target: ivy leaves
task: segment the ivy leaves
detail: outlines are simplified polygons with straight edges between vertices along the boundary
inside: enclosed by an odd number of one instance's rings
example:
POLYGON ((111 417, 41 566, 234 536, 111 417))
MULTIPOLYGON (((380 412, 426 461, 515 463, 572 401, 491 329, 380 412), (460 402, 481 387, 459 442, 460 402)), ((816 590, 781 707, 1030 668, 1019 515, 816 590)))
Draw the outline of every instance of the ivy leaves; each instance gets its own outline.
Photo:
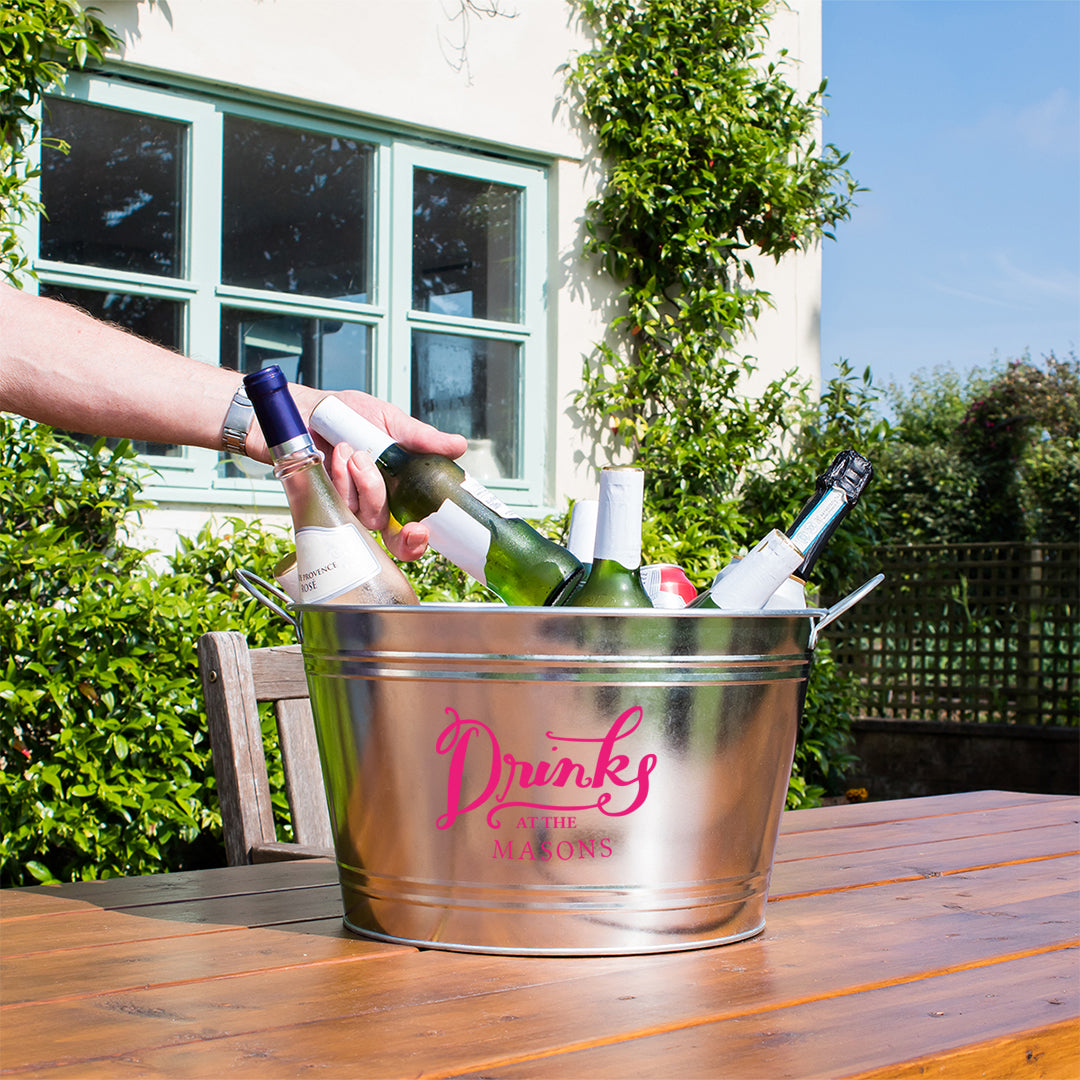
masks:
POLYGON ((85 10, 77 0, 5 0, 0 6, 0 204, 5 210, 0 222, 0 274, 15 284, 30 264, 19 242, 17 226, 23 220, 39 212, 42 206, 32 193, 31 183, 39 172, 27 165, 24 148, 38 137, 41 125, 35 110, 46 91, 63 82, 68 69, 85 67, 90 60, 102 61, 106 49, 119 43, 116 37, 91 10, 85 10))
POLYGON ((795 64, 784 53, 767 63, 768 22, 775 8, 771 0, 581 0, 580 10, 599 44, 577 61, 570 76, 594 130, 607 168, 603 192, 589 204, 586 249, 620 285, 623 310, 586 369, 578 402, 583 414, 630 449, 647 472, 647 493, 652 512, 675 515, 690 493, 717 503, 729 498, 745 468, 792 420, 787 401, 794 387, 774 383, 752 402, 740 392, 754 363, 732 350, 770 302, 768 294, 754 286, 752 256, 780 257, 813 244, 848 214, 857 187, 844 167, 847 157, 814 141, 825 85, 802 97, 786 79, 795 64))

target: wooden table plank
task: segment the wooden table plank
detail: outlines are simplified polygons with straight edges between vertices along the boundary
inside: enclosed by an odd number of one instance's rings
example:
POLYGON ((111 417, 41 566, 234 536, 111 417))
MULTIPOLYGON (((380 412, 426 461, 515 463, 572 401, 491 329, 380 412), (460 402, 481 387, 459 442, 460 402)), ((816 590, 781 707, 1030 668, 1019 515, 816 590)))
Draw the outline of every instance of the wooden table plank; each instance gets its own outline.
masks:
POLYGON ((507 1045, 536 1056, 587 1043, 625 1039, 675 1026, 687 1027, 760 1009, 845 994, 860 994, 881 986, 1063 949, 1076 937, 1076 927, 1052 917, 1061 910, 1061 895, 1076 884, 1037 864, 1013 884, 1016 875, 998 869, 973 900, 964 898, 981 882, 971 879, 925 879, 896 916, 895 890, 891 885, 855 892, 805 898, 779 905, 764 936, 727 947, 648 957, 557 959, 504 958, 421 952, 374 964, 336 964, 36 1006, 23 1006, 5 1015, 38 1034, 33 1045, 18 1044, 5 1053, 5 1066, 47 1071, 49 1064, 104 1063, 120 1056, 168 1076, 183 1061, 185 1076, 292 1075, 285 1066, 298 1055, 310 1062, 329 1049, 364 1063, 360 1076, 400 1075, 402 1047, 411 1047, 407 1071, 481 1068, 492 1056, 492 1039, 505 1058, 507 1045), (1011 892, 1022 900, 985 907, 980 900, 991 890, 1004 900, 1011 892), (459 1032, 460 1038, 418 1037, 426 1031, 459 1032), (1002 926, 1008 929, 1007 957, 1002 955, 1002 926))
POLYGON ((957 1049, 922 1055, 909 1063, 876 1068, 846 1080, 915 1080, 919 1078, 943 1078, 947 1080, 969 1080, 975 1076, 1003 1080, 1073 1080, 1080 1075, 1079 1029, 1075 1019, 1069 1019, 1016 1035, 1000 1037, 957 1049))
POLYGON ((864 887, 885 881, 902 882, 948 874, 963 874, 982 868, 1005 864, 1017 866, 1080 851, 1080 836, 1075 825, 1058 825, 1010 833, 1007 847, 997 834, 943 841, 920 842, 893 848, 873 849, 818 858, 788 859, 775 863, 770 885, 770 900, 774 902, 814 892, 829 892, 864 887))
POLYGON ((411 947, 363 939, 345 929, 339 916, 322 920, 255 929, 240 929, 215 933, 193 944, 191 936, 133 940, 92 948, 69 948, 5 959, 0 984, 0 1007, 74 999, 121 991, 131 991, 277 969, 386 957, 416 950, 411 947))
POLYGON ((88 908, 111 910, 128 907, 224 896, 249 896, 264 892, 322 886, 337 883, 336 870, 332 859, 295 860, 271 864, 217 868, 205 870, 71 883, 57 886, 41 886, 0 890, 0 923, 15 918, 62 915, 88 908))
POLYGON ((1076 796, 987 790, 951 794, 850 804, 839 804, 784 813, 781 822, 781 833, 786 834, 823 829, 840 829, 894 821, 947 817, 963 813, 998 810, 1002 808, 1057 803, 1076 803, 1076 796))
POLYGON ((782 834, 778 839, 775 860, 779 863, 794 858, 809 858, 860 851, 904 847, 914 843, 941 842, 988 836, 1007 837, 1014 833, 1060 826, 1071 827, 1074 836, 1080 840, 1080 806, 1066 799, 989 810, 852 825, 841 828, 826 828, 782 834))
MULTIPOLYGON (((320 921, 274 927, 271 941, 260 931, 240 930, 220 933, 200 943, 197 952, 186 937, 143 939, 89 948, 64 948, 58 945, 47 958, 40 953, 5 959, 0 990, 1 1004, 40 1002, 230 975, 304 963, 313 964, 392 954, 408 947, 379 943, 358 937, 344 929, 339 917, 320 921)), ((964 884, 962 878, 947 885, 942 904, 970 904, 971 889, 976 883, 995 888, 994 876, 1002 876, 1008 889, 997 894, 1015 904, 1058 894, 1080 879, 1080 859, 1075 857, 1033 864, 1025 874, 984 872, 976 881, 964 884)), ((909 897, 879 890, 859 905, 864 915, 879 913, 882 920, 894 917, 896 907, 907 907, 909 897)), ((818 908, 825 922, 831 921, 836 913, 830 908, 818 908)), ((813 912, 804 914, 806 930, 814 929, 813 912)))
POLYGON ((566 1053, 484 1064, 480 1071, 423 1073, 428 1076, 513 1077, 517 1080, 555 1076, 596 1077, 649 1080, 661 1075, 698 1077, 720 1074, 722 1061, 738 1061, 739 1080, 840 1080, 932 1075, 953 1078, 1031 1076, 1073 1078, 1080 1074, 1080 1048, 1076 1036, 1080 1005, 1076 955, 1061 951, 859 992, 857 1001, 848 994, 730 1017, 719 1021, 566 1053), (994 1034, 1008 1024, 1037 1030, 1043 1059, 1037 1072, 1027 1056, 1035 1042, 1024 1036, 1001 1039, 994 1034), (896 1072, 896 1060, 919 1059, 906 1074, 896 1072), (1008 984, 1009 995, 996 993, 996 985, 1008 984))
POLYGON ((296 923, 304 920, 340 917, 342 910, 340 892, 336 886, 329 885, 316 888, 208 898, 195 902, 178 902, 101 910, 94 907, 85 907, 67 914, 63 922, 49 918, 12 919, 3 925, 4 954, 8 958, 34 955, 57 948, 85 948, 105 944, 219 932, 230 929, 296 923))

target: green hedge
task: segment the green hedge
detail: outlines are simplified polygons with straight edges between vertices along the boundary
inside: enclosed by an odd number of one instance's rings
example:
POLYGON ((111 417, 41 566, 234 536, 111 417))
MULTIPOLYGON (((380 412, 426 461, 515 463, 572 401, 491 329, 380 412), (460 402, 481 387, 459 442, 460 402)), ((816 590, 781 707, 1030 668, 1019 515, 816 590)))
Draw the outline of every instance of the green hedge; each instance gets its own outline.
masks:
POLYGON ((223 863, 220 814, 217 806, 196 661, 197 637, 208 628, 241 628, 255 644, 289 641, 289 630, 232 584, 231 571, 238 565, 268 565, 288 548, 288 537, 232 521, 216 534, 206 529, 168 561, 133 544, 126 532, 139 508, 140 481, 129 446, 80 445, 27 422, 0 416, 0 640, 4 645, 0 671, 0 878, 3 885, 145 873, 223 863))
MULTIPOLYGON (((292 543, 286 533, 231 519, 214 531, 207 527, 168 558, 137 545, 127 531, 138 522, 142 478, 129 445, 81 444, 43 427, 0 415, 0 702, 0 881, 5 886, 179 870, 224 864, 221 827, 196 658, 198 636, 210 629, 240 629, 253 647, 292 642, 292 630, 236 586, 232 571, 244 565, 265 575, 292 543)), ((826 647, 819 651, 788 804, 811 805, 841 778, 851 711, 844 682, 835 678, 826 647)), ((426 600, 484 599, 485 591, 431 552, 408 570, 419 595, 426 600)), ((289 838, 288 817, 271 714, 265 713, 264 727, 279 836, 289 838)), ((547 529, 555 536, 566 522, 552 518, 547 529)), ((681 552, 693 564, 695 552, 681 552)))

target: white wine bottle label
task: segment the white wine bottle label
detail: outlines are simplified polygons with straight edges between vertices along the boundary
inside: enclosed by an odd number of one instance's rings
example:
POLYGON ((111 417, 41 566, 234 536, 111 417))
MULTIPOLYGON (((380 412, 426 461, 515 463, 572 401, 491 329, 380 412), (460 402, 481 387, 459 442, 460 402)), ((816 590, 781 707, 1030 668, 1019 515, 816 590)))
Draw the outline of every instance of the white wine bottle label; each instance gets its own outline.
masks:
POLYGON ((472 477, 467 474, 460 486, 494 513, 505 519, 517 518, 522 516, 516 513, 497 496, 472 477))
POLYGON ((485 526, 448 498, 436 511, 422 520, 428 528, 430 546, 481 583, 486 585, 485 567, 492 536, 485 526))
POLYGON ((297 531, 295 536, 300 598, 301 603, 322 603, 377 577, 380 569, 377 559, 370 549, 366 540, 355 526, 347 524, 334 527, 306 527, 297 531))

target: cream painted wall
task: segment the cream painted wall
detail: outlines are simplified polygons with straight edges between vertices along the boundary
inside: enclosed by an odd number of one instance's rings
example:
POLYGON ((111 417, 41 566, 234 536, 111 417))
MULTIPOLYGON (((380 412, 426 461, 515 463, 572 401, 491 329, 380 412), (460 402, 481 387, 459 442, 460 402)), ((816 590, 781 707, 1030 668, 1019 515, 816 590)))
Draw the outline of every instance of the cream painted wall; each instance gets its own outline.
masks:
MULTIPOLYGON (((588 463, 591 440, 576 423, 571 405, 584 355, 601 336, 611 313, 612 286, 580 256, 584 208, 598 181, 598 164, 566 105, 560 66, 589 43, 564 0, 498 0, 499 9, 514 17, 464 16, 462 0, 155 0, 97 0, 106 21, 123 35, 122 61, 134 71, 257 91, 301 106, 307 102, 458 142, 472 141, 522 152, 550 164, 549 301, 549 363, 548 504, 557 508, 594 490, 594 473, 588 463)), ((819 369, 820 254, 815 252, 758 270, 758 283, 774 291, 775 310, 765 313, 744 350, 759 357, 762 382, 794 366, 816 381, 819 369)), ((806 92, 820 82, 820 0, 791 0, 772 22, 774 44, 799 57, 798 84, 806 92)), ((205 508, 165 508, 146 522, 154 539, 206 519, 205 508)))
POLYGON ((462 16, 462 0, 154 0, 97 0, 106 22, 124 36, 124 60, 136 66, 343 109, 355 114, 557 156, 575 156, 581 150, 564 113, 552 118, 563 85, 558 67, 586 43, 564 0, 498 0, 498 7, 514 17, 462 16))

